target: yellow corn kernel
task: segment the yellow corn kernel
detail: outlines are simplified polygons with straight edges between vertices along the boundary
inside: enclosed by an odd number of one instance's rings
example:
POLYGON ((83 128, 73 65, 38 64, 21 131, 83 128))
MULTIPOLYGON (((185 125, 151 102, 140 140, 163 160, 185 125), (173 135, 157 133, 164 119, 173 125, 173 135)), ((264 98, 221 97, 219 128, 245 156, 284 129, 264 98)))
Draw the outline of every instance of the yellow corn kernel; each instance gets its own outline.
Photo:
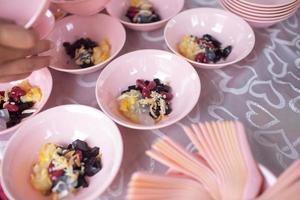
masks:
POLYGON ((128 100, 126 99, 122 100, 120 103, 120 108, 119 106, 120 111, 125 112, 129 112, 130 105, 128 100))
POLYGON ((57 146, 53 144, 49 143, 47 143, 47 145, 46 143, 41 151, 40 150, 39 157, 39 162, 41 165, 45 165, 48 166, 51 161, 52 160, 54 155, 55 155, 57 150, 57 146))
POLYGON ((141 123, 138 116, 133 113, 132 114, 132 109, 136 102, 136 98, 132 97, 128 97, 120 101, 119 109, 125 117, 126 117, 130 120, 136 123, 141 123))
POLYGON ((29 82, 28 80, 25 80, 21 83, 20 83, 19 87, 26 92, 28 92, 32 87, 32 86, 29 82))
POLYGON ((38 87, 34 87, 32 88, 28 91, 26 95, 21 97, 22 102, 38 102, 40 101, 42 97, 42 93, 40 88, 38 87))
POLYGON ((49 191, 51 191, 52 183, 52 182, 50 179, 48 172, 48 168, 42 167, 38 166, 40 165, 35 165, 33 169, 33 173, 31 176, 31 181, 32 185, 35 189, 39 191, 43 194, 45 195, 49 194, 49 191))
POLYGON ((140 2, 140 0, 131 0, 131 6, 136 6, 134 7, 138 6, 138 5, 140 2))
POLYGON ((192 60, 196 59, 195 58, 195 55, 199 48, 198 44, 194 41, 194 39, 189 36, 184 36, 181 41, 177 46, 179 53, 183 55, 183 56, 188 58, 192 60))
POLYGON ((93 56, 94 64, 98 64, 106 60, 110 57, 110 52, 111 48, 109 43, 108 40, 104 39, 105 40, 101 41, 100 45, 97 47, 93 48, 93 56))

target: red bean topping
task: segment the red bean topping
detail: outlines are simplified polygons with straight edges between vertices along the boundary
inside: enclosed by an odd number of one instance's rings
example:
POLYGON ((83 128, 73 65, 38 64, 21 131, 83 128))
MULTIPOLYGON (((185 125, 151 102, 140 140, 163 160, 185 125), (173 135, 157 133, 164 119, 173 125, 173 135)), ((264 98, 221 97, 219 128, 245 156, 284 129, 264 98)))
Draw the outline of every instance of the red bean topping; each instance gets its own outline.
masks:
POLYGON ((26 92, 24 90, 17 86, 16 86, 12 88, 11 93, 14 93, 18 96, 22 96, 26 95, 26 92))
POLYGON ((162 97, 168 101, 172 99, 173 97, 174 96, 170 93, 166 92, 161 92, 162 97))
POLYGON ((83 156, 82 151, 78 150, 76 150, 76 154, 78 154, 80 160, 82 160, 83 156))
POLYGON ((10 112, 18 112, 19 111, 19 107, 17 105, 13 104, 8 104, 4 107, 10 112))
POLYGON ((149 89, 145 88, 142 90, 142 96, 144 97, 148 97, 149 98, 151 93, 149 89))
POLYGON ((140 79, 139 78, 136 82, 137 87, 141 89, 145 89, 147 87, 144 82, 144 80, 140 79))
POLYGON ((147 89, 150 90, 151 90, 155 89, 156 85, 155 81, 150 81, 148 85, 147 84, 147 89))
POLYGON ((51 178, 54 182, 55 181, 60 177, 63 176, 65 172, 63 171, 65 170, 54 170, 56 171, 52 171, 51 174, 51 178))

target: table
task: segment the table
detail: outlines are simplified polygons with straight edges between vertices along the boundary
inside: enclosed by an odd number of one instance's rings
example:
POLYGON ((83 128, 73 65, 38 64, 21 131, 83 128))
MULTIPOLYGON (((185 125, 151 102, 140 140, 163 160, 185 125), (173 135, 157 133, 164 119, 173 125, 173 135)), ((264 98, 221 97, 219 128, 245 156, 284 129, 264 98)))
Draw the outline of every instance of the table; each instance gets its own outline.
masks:
MULTIPOLYGON (((243 122, 246 127, 250 144, 255 158, 277 175, 281 172, 295 160, 299 158, 300 142, 300 122, 300 97, 300 9, 296 14, 286 21, 269 28, 255 30, 256 40, 255 49, 246 59, 239 63, 222 69, 214 70, 205 70, 197 69, 202 83, 202 91, 199 101, 191 113, 179 122, 169 127, 158 130, 148 131, 141 131, 129 129, 119 126, 124 142, 124 157, 120 171, 112 184, 98 200, 125 200, 126 187, 132 173, 138 170, 161 172, 165 170, 163 166, 148 158, 144 153, 157 138, 162 135, 167 135, 177 140, 187 148, 193 151, 193 147, 181 130, 181 124, 189 124, 194 122, 227 119, 238 119, 243 122)), ((83 104, 98 108, 95 96, 95 84, 100 72, 87 75, 76 76, 51 70, 54 81, 53 92, 46 106, 48 108, 63 104, 83 104)), ((147 33, 143 33, 127 30, 127 40, 125 46, 120 55, 135 50, 148 48, 168 50, 163 37, 163 29, 147 33)), ((197 7, 220 7, 216 0, 186 0, 185 9, 197 7)), ((0 150, 4 148, 6 141, 1 141, 0 150)))

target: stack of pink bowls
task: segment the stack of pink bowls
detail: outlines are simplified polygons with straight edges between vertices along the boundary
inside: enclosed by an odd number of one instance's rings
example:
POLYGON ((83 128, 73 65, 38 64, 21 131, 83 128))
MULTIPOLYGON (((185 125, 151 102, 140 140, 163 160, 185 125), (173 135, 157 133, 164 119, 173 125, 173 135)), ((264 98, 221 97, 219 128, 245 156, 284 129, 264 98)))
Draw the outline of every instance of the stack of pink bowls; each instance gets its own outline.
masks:
POLYGON ((218 0, 223 8, 241 17, 248 22, 251 26, 256 27, 268 27, 277 23, 285 20, 291 16, 296 12, 300 5, 300 0, 218 0))

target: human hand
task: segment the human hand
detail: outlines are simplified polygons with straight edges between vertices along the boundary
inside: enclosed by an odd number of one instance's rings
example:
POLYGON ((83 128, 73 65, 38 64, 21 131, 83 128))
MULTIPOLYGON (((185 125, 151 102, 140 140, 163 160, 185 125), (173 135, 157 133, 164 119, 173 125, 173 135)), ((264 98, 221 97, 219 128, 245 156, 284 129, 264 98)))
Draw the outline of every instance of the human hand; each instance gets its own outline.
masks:
POLYGON ((37 56, 37 54, 41 53, 50 49, 51 47, 51 42, 47 40, 39 40, 37 33, 33 30, 27 29, 6 21, 0 20, 0 82, 6 82, 25 78, 30 75, 31 72, 47 66, 50 64, 50 56, 37 56))

